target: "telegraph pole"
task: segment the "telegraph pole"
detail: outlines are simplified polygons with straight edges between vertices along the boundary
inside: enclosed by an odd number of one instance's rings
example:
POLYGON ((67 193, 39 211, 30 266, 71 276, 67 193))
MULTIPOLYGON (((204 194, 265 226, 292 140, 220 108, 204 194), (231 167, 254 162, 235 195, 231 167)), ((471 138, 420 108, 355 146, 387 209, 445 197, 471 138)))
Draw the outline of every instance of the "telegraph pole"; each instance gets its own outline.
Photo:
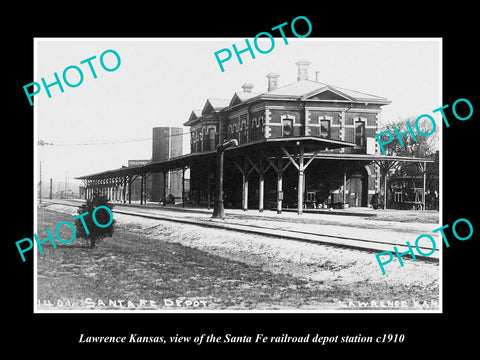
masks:
POLYGON ((217 218, 224 219, 225 217, 223 199, 223 173, 224 151, 231 146, 238 146, 238 141, 235 139, 233 139, 223 144, 217 144, 217 170, 216 187, 214 204, 214 208, 212 218, 217 218))
POLYGON ((42 161, 40 161, 40 178, 39 185, 40 189, 39 194, 39 202, 41 205, 42 191, 42 170, 41 172, 42 168, 42 161))
MULTIPOLYGON (((42 176, 41 172, 42 168, 42 162, 40 159, 40 179, 39 184, 40 188, 39 195, 39 202, 41 205, 42 191, 42 176)), ((37 143, 38 146, 53 145, 53 143, 44 142, 43 140, 38 140, 37 143)))

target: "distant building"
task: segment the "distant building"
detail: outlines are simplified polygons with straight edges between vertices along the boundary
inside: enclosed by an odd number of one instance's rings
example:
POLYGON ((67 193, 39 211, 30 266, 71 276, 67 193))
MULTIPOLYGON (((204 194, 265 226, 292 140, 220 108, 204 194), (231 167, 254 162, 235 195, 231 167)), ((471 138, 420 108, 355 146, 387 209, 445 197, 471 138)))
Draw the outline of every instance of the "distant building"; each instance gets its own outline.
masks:
MULTIPOLYGON (((183 155, 183 129, 179 127, 153 127, 152 146, 152 162, 166 160, 183 155)), ((152 173, 150 177, 151 179, 151 188, 150 192, 151 196, 151 201, 158 202, 163 198, 164 179, 166 179, 166 185, 165 194, 167 197, 170 193, 177 199, 182 199, 182 170, 178 171, 169 171, 165 173, 152 173)))
POLYGON ((86 194, 86 187, 84 186, 79 186, 79 198, 84 198, 86 194))
MULTIPOLYGON (((139 201, 141 197, 141 183, 142 177, 137 177, 132 181, 131 188, 131 200, 135 201, 139 201)), ((144 180, 144 187, 145 185, 144 193, 147 201, 151 201, 151 196, 150 192, 152 188, 152 180, 150 176, 144 180)), ((139 160, 137 159, 135 160, 128 160, 128 168, 136 167, 140 167, 150 163, 152 161, 143 159, 139 160)))

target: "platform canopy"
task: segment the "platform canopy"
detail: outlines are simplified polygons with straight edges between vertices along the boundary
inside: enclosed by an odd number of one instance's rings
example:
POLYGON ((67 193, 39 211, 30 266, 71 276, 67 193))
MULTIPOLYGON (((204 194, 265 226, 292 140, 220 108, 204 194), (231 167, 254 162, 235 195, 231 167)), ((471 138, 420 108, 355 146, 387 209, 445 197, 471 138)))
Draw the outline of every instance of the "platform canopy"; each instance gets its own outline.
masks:
POLYGON ((268 156, 277 156, 284 153, 282 147, 288 151, 289 150, 294 152, 302 147, 304 152, 314 152, 333 149, 355 147, 357 144, 343 141, 317 137, 302 136, 300 137, 269 138, 251 142, 227 149, 225 153, 233 155, 237 153, 241 153, 245 151, 255 152, 262 151, 268 156))
MULTIPOLYGON (((304 179, 306 168, 315 160, 355 161, 366 164, 373 163, 378 165, 385 177, 391 169, 397 166, 399 162, 414 162, 418 164, 424 174, 425 173, 426 163, 434 160, 422 158, 368 154, 340 153, 329 152, 328 150, 343 148, 355 148, 356 144, 343 141, 317 137, 304 136, 300 137, 272 138, 263 139, 234 147, 227 148, 224 152, 225 159, 230 160, 240 172, 243 178, 243 191, 242 200, 244 209, 247 209, 248 197, 248 176, 253 170, 257 172, 260 180, 259 187, 259 210, 263 212, 263 181, 265 173, 270 167, 276 171, 278 176, 277 192, 282 193, 282 174, 289 165, 293 165, 298 172, 298 213, 302 213, 304 179)), ((141 166, 125 167, 77 177, 85 183, 87 188, 105 187, 128 183, 129 189, 132 181, 138 176, 142 176, 142 184, 151 173, 165 173, 174 170, 184 170, 196 164, 205 165, 210 168, 210 164, 215 164, 217 150, 193 153, 159 161, 154 161, 141 166)), ((282 204, 280 197, 277 206, 280 213, 282 204)))
MULTIPOLYGON (((352 147, 356 145, 348 142, 312 137, 291 137, 293 138, 265 139, 241 145, 237 147, 227 149, 225 154, 234 156, 242 153, 246 151, 251 152, 263 151, 268 156, 274 156, 282 154, 281 146, 287 149, 297 149, 300 145, 304 147, 305 151, 315 151, 329 149, 335 149, 345 147, 352 147)), ((78 177, 75 179, 86 180, 96 180, 114 177, 120 177, 138 175, 154 172, 161 172, 179 169, 190 166, 194 162, 201 160, 206 160, 215 158, 216 150, 204 152, 188 154, 165 160, 151 162, 143 166, 125 167, 115 169, 78 177)))

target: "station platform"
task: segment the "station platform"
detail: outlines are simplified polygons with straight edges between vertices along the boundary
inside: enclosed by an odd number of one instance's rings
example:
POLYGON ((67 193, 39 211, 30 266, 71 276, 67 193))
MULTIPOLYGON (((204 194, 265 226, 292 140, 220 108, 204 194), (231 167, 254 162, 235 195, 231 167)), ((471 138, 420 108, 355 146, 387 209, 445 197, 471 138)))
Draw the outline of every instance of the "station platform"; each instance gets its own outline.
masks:
MULTIPOLYGON (((283 208, 281 214, 277 214, 277 209, 266 209, 262 212, 253 208, 248 210, 225 208, 225 212, 226 216, 231 215, 238 216, 242 215, 248 217, 264 217, 287 218, 297 219, 302 217, 309 218, 318 218, 318 215, 326 215, 336 217, 341 217, 345 216, 363 218, 367 218, 371 220, 403 222, 413 222, 438 224, 440 217, 439 211, 433 210, 421 210, 375 209, 368 207, 351 207, 344 209, 303 209, 303 215, 298 216, 296 208, 283 208)), ((140 204, 140 201, 132 201, 131 204, 112 201, 112 205, 119 207, 125 206, 137 208, 142 208, 159 209, 167 211, 172 211, 205 214, 212 214, 214 208, 200 207, 187 204, 183 208, 181 203, 175 204, 171 204, 161 205, 157 202, 146 202, 146 204, 140 204)), ((80 199, 68 199, 68 201, 84 202, 86 200, 80 199)))
MULTIPOLYGON (((306 212, 300 216, 295 212, 284 211, 278 215, 276 211, 266 210, 261 213, 257 210, 225 209, 225 219, 212 218, 213 209, 190 207, 184 208, 180 205, 168 205, 164 206, 157 203, 140 204, 139 202, 126 203, 112 202, 114 214, 131 215, 148 219, 175 222, 179 224, 195 225, 226 230, 299 241, 318 243, 354 248, 372 251, 393 251, 393 246, 397 246, 400 251, 407 251, 406 241, 414 242, 417 237, 422 234, 430 234, 432 230, 439 227, 439 213, 434 211, 376 210, 367 208, 345 209, 326 211, 306 212), (374 213, 378 216, 367 216, 374 213)), ((438 247, 434 254, 425 260, 439 260, 439 251, 438 247)), ((80 199, 68 199, 64 203, 79 204, 85 201, 80 199)), ((421 246, 427 254, 433 248, 429 242, 421 246)))

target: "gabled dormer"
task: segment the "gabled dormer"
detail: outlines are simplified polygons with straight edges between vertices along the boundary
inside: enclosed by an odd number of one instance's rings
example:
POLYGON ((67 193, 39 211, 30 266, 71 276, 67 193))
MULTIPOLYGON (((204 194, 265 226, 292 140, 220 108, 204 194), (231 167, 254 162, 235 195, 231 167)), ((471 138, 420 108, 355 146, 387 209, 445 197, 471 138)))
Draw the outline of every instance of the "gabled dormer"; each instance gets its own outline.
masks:
POLYGON ((254 92, 250 91, 253 89, 253 85, 249 83, 245 83, 242 87, 243 91, 239 92, 235 92, 229 104, 229 107, 234 107, 232 106, 238 105, 246 101, 247 100, 252 98, 261 94, 261 93, 254 92))
POLYGON ((188 121, 183 124, 185 126, 190 126, 192 125, 200 119, 202 115, 202 110, 198 109, 194 109, 191 113, 189 118, 188 121))
POLYGON ((204 106, 201 114, 204 115, 213 114, 211 113, 217 112, 226 107, 229 106, 230 100, 226 99, 210 98, 208 98, 204 106))

